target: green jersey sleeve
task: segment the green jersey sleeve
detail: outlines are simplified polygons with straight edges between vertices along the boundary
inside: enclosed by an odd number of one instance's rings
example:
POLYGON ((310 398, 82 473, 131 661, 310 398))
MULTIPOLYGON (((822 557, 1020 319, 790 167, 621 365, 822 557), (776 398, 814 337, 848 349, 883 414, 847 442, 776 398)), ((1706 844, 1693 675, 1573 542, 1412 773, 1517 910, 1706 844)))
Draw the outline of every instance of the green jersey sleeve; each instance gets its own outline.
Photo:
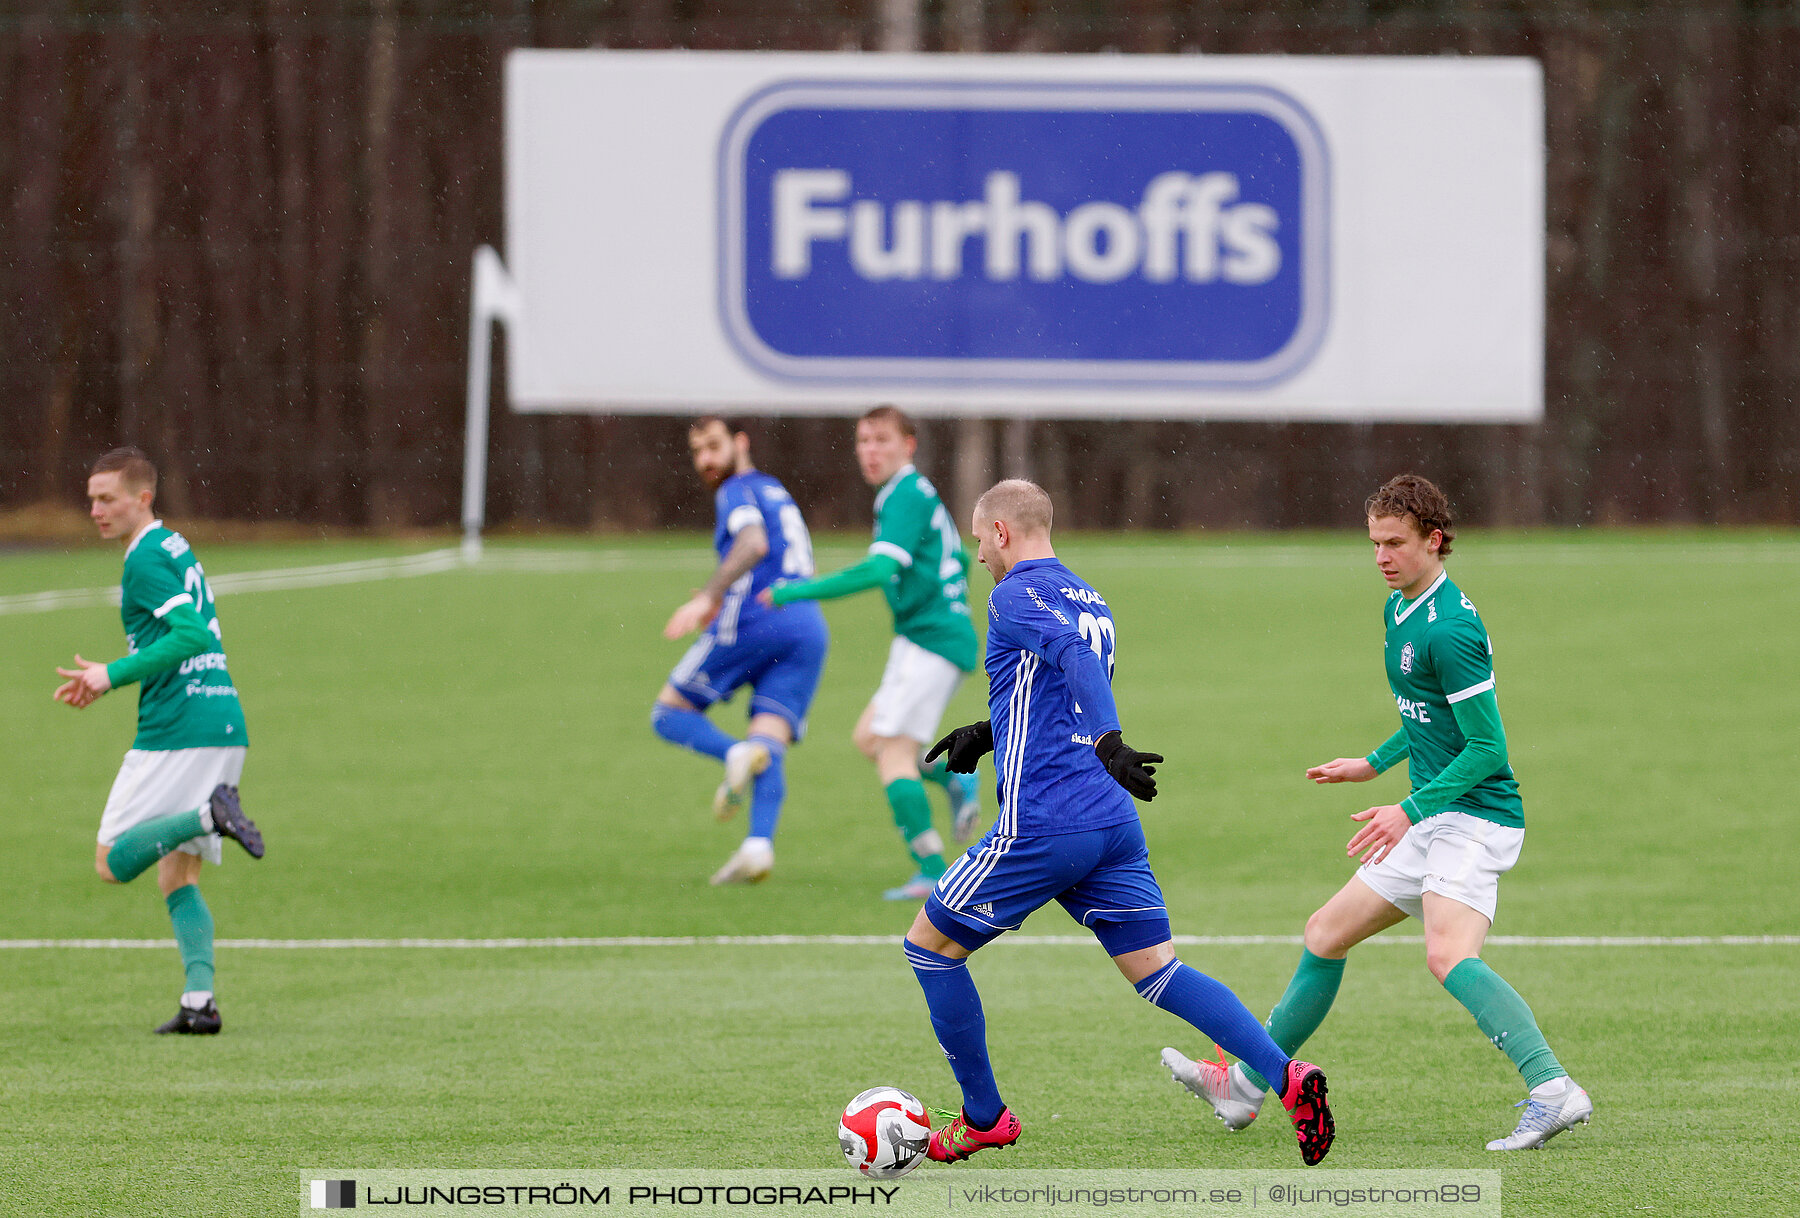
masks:
POLYGON ((1432 633, 1427 644, 1430 663, 1446 700, 1453 707, 1462 701, 1494 688, 1494 677, 1491 648, 1487 634, 1475 620, 1464 619, 1451 622, 1449 630, 1441 627, 1432 633))
POLYGON ((120 614, 127 641, 127 655, 108 664, 107 671, 114 687, 137 683, 138 729, 132 748, 147 751, 243 746, 248 743, 241 703, 227 666, 213 594, 190 543, 158 521, 129 546, 122 571, 120 614))
POLYGON ((177 667, 184 661, 207 651, 215 640, 192 603, 192 598, 184 593, 165 606, 162 619, 169 628, 169 632, 143 649, 109 663, 106 667, 110 682, 114 688, 133 683, 177 667))
POLYGON ((884 555, 894 560, 903 569, 913 565, 927 537, 933 534, 932 517, 938 503, 921 492, 915 478, 897 486, 882 505, 877 520, 874 540, 869 551, 871 556, 884 555))
POLYGON ((861 562, 834 573, 812 579, 775 585, 771 590, 771 600, 778 606, 804 600, 828 600, 850 595, 883 585, 900 569, 900 565, 889 553, 871 553, 861 562))
POLYGON ((1364 759, 1379 773, 1383 773, 1409 755, 1409 746, 1404 729, 1399 729, 1364 759))
POLYGON ((121 580, 121 596, 123 601, 142 608, 158 621, 165 621, 169 612, 177 605, 194 606, 194 600, 177 565, 160 547, 146 546, 127 560, 121 580))
MULTIPOLYGON (((1524 823, 1517 781, 1506 761, 1506 746, 1494 697, 1495 681, 1489 635, 1474 605, 1445 574, 1415 599, 1406 602, 1396 593, 1388 598, 1383 665, 1401 722, 1412 794, 1400 804, 1414 823, 1451 809, 1499 824, 1517 827, 1524 823)), ((1390 764, 1398 759, 1394 740, 1373 755, 1371 762, 1390 764)))
POLYGON ((1439 812, 1506 765, 1506 745, 1497 706, 1490 642, 1478 619, 1458 616, 1440 624, 1429 635, 1426 644, 1430 665, 1465 743, 1462 749, 1429 781, 1401 803, 1403 809, 1414 823, 1439 812))
POLYGON ((1490 673, 1483 687, 1474 694, 1453 700, 1451 709, 1458 728, 1466 742, 1462 750, 1428 783, 1401 802, 1401 808, 1414 824, 1441 811, 1508 764, 1507 744, 1490 673))

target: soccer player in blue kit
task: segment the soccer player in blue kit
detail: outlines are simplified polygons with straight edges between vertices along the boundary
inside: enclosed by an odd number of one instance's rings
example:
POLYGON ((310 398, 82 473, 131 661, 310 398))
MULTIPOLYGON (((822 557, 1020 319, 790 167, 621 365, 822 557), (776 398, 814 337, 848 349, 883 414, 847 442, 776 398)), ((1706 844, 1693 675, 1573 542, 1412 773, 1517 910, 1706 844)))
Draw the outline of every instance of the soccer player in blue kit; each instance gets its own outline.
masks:
POLYGON ((666 740, 722 762, 726 772, 714 798, 715 817, 727 821, 748 801, 750 808, 748 835, 711 881, 714 885, 760 882, 774 865, 773 839, 786 790, 784 760, 788 746, 802 738, 808 710, 821 676, 829 643, 827 625, 816 601, 769 609, 758 602, 757 594, 782 579, 806 579, 815 574, 810 537, 800 510, 780 482, 752 466, 749 435, 714 415, 693 422, 688 443, 697 474, 715 493, 716 522, 714 542, 720 563, 706 585, 671 615, 663 634, 672 641, 700 629, 701 635, 675 667, 652 708, 652 727, 666 740), (748 737, 738 741, 707 719, 706 709, 747 684, 752 688, 748 737))
POLYGON ((1313 1064, 1288 1058, 1231 989, 1177 960, 1162 892, 1152 872, 1133 797, 1153 799, 1157 756, 1125 745, 1110 688, 1117 635, 1105 598, 1058 561, 1050 541, 1052 502, 1040 486, 1008 479, 986 491, 973 510, 978 559, 994 577, 985 662, 990 684, 990 720, 959 728, 934 745, 926 760, 948 751, 950 770, 968 773, 982 754, 995 752, 999 810, 992 830, 941 877, 906 936, 905 951, 925 994, 932 1026, 964 1095, 961 1114, 931 1135, 928 1156, 948 1163, 1018 1141, 1022 1124, 1001 1099, 987 1054, 984 1014, 966 958, 1053 899, 1091 931, 1142 997, 1179 1017, 1277 1081, 1307 1166, 1323 1160, 1335 1134, 1323 1072, 1313 1064))

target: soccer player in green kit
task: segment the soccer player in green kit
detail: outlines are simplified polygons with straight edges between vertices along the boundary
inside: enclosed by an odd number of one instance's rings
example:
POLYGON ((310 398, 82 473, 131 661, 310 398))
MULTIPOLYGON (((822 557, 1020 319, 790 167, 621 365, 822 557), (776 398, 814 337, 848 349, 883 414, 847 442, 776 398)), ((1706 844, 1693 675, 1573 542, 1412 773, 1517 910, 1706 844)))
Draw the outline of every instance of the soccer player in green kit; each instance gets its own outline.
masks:
POLYGON ((232 837, 255 859, 265 854, 260 831, 243 815, 237 789, 248 746, 240 699, 228 673, 211 589, 189 543, 153 517, 157 472, 141 450, 123 447, 105 455, 93 466, 88 483, 90 514, 102 537, 127 542, 121 585, 121 610, 129 654, 106 665, 75 656, 75 668, 56 670, 67 679, 53 694, 56 699, 81 710, 112 689, 140 681, 137 736, 120 769, 102 815, 94 864, 102 880, 126 884, 154 864, 186 974, 177 1015, 156 1029, 157 1033, 214 1034, 223 1026, 214 996, 213 919, 198 887, 201 860, 221 862, 221 836, 232 837))
MULTIPOLYGON (((1424 922, 1427 967, 1520 1071, 1529 1092, 1516 1130, 1487 1144, 1488 1150, 1534 1149, 1592 1115, 1593 1103, 1556 1059, 1523 997, 1479 958, 1496 910, 1498 878, 1516 863, 1522 844, 1525 820, 1496 701, 1491 642, 1474 605, 1443 570, 1454 537, 1450 507, 1442 491, 1423 477, 1403 475, 1388 481, 1365 505, 1377 566, 1392 591, 1384 606, 1386 672, 1401 718, 1401 729, 1366 757, 1336 759, 1306 771, 1315 783, 1365 782, 1407 759, 1412 790, 1405 800, 1352 814, 1363 825, 1348 842, 1347 854, 1364 859, 1358 871, 1306 924, 1301 962, 1266 1025, 1277 1044, 1291 1056, 1316 1030, 1332 1006, 1351 947, 1413 915, 1424 922)), ((1197 1062, 1166 1048, 1162 1059, 1178 1081, 1209 1102, 1230 1131, 1241 1130, 1255 1118, 1268 1088, 1244 1063, 1197 1062)))
POLYGON ((881 586, 892 611, 895 635, 882 681, 856 726, 852 739, 876 767, 896 824, 917 869, 913 879, 883 894, 889 900, 924 900, 946 868, 942 838, 934 828, 923 778, 943 786, 950 798, 956 840, 967 841, 979 815, 977 775, 950 773, 944 760, 921 766, 919 752, 935 739, 942 715, 962 680, 978 664, 979 646, 968 606, 967 563, 960 535, 933 485, 911 463, 917 448, 916 425, 902 410, 886 404, 868 411, 856 425, 856 456, 866 483, 877 489, 875 536, 866 559, 844 570, 814 579, 778 585, 763 594, 771 605, 837 598, 881 586))

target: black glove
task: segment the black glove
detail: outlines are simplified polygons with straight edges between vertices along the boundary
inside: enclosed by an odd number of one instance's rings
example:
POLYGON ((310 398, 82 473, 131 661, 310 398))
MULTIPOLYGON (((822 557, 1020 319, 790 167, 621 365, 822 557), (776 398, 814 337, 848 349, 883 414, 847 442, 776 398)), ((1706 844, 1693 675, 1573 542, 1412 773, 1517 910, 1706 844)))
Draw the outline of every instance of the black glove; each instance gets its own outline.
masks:
POLYGON ((924 761, 929 762, 948 751, 947 768, 954 773, 974 773, 981 757, 994 749, 994 740, 991 721, 981 721, 955 729, 938 741, 925 755, 924 761))
POLYGON ((1119 730, 1106 733, 1095 742, 1095 752, 1108 772, 1130 795, 1147 802, 1154 799, 1157 789, 1154 777, 1155 764, 1166 760, 1159 754, 1139 752, 1126 745, 1119 730))

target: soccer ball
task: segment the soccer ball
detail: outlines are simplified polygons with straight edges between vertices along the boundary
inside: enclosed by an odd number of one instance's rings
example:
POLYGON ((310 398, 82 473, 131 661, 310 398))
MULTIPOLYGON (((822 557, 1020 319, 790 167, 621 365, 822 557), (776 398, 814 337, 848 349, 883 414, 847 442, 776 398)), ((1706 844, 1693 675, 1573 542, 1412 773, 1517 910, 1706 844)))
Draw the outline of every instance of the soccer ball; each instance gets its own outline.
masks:
POLYGON ((895 1087, 879 1086, 863 1091, 849 1102, 840 1120, 839 1141, 848 1164, 869 1178, 886 1180, 904 1176, 925 1159, 931 1127, 929 1118, 917 1097, 895 1087))

